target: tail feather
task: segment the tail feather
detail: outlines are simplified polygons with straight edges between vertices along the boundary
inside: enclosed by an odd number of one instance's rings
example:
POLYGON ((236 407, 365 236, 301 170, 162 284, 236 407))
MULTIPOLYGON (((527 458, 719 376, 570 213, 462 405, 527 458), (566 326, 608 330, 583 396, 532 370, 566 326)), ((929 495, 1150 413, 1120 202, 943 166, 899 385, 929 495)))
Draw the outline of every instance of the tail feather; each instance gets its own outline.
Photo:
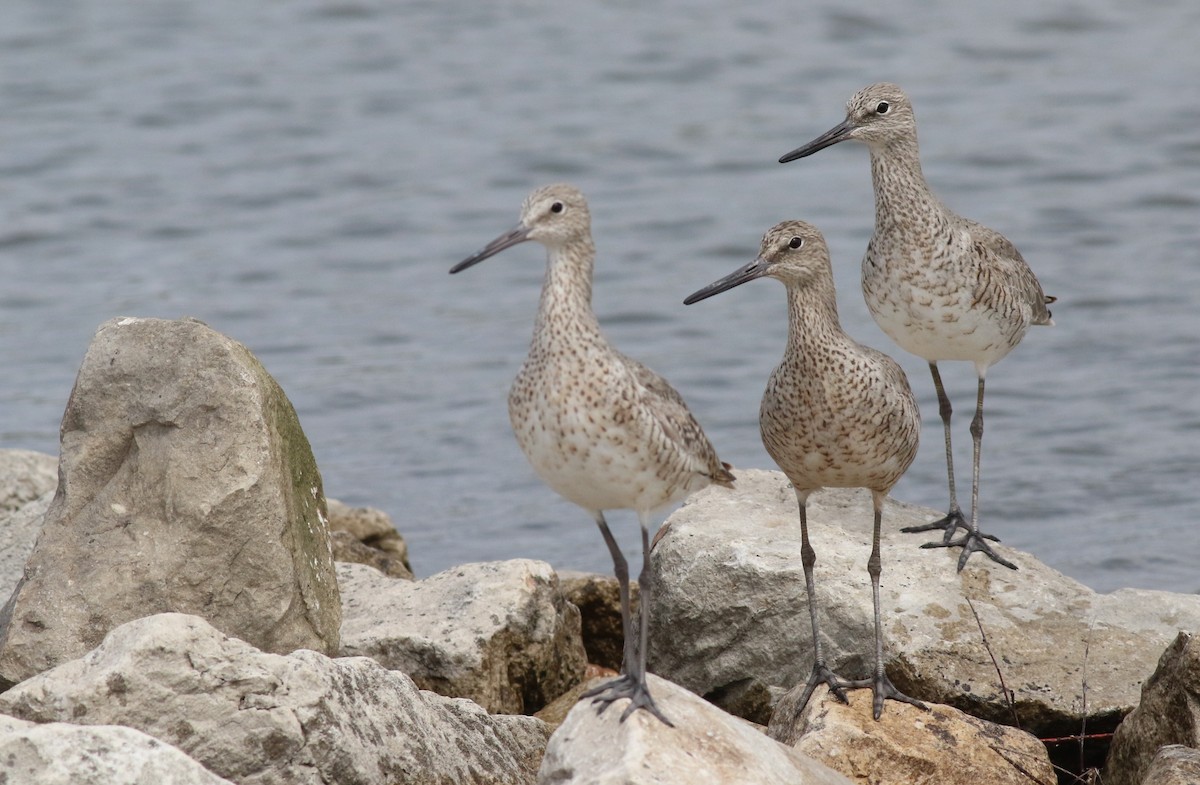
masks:
MULTIPOLYGON (((1039 320, 1033 323, 1040 326, 1054 326, 1054 322, 1052 316, 1052 312, 1046 309, 1045 317, 1044 320, 1039 320)), ((1057 301, 1057 297, 1050 295, 1044 295, 1044 303, 1047 305, 1051 304, 1057 301)))
POLYGON ((721 462, 721 468, 719 472, 708 475, 712 483, 733 489, 736 478, 732 473, 733 466, 726 462, 721 462))

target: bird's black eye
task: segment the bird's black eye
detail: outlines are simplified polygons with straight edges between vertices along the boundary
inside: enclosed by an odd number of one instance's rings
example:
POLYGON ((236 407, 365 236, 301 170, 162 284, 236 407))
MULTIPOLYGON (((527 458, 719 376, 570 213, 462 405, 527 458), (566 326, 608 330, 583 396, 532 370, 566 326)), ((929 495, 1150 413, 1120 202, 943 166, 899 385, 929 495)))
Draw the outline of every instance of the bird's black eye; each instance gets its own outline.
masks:
POLYGON ((792 249, 799 249, 803 244, 803 238, 798 236, 794 236, 789 240, 788 246, 792 249))
POLYGON ((550 208, 551 212, 556 213, 562 213, 564 209, 564 204, 560 201, 555 201, 550 208))
POLYGON ((876 109, 876 113, 880 115, 886 114, 890 110, 890 105, 887 101, 882 101, 878 103, 876 109))

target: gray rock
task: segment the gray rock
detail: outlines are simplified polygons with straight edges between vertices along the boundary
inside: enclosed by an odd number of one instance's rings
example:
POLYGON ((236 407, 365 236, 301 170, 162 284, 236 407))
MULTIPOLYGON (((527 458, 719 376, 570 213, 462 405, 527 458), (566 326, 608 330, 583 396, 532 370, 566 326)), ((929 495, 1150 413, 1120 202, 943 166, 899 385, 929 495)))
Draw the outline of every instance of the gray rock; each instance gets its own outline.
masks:
POLYGON ((416 582, 391 579, 370 568, 354 564, 337 565, 343 600, 342 655, 370 657, 385 667, 407 673, 421 687, 449 696, 469 698, 493 713, 533 713, 581 680, 586 662, 580 634, 580 611, 562 597, 554 570, 544 562, 522 559, 512 561, 465 564, 416 582))
MULTIPOLYGON (((1179 628, 1200 629, 1200 596, 1129 590, 1100 595, 1018 551, 997 546, 1021 568, 1013 572, 976 558, 962 573, 955 573, 956 550, 921 550, 922 536, 900 534, 899 528, 942 516, 933 510, 889 501, 884 513, 882 603, 888 673, 901 691, 927 701, 951 705, 977 717, 1011 725, 1011 715, 967 599, 973 601, 1024 728, 1039 735, 1066 735, 1079 732, 1086 667, 1088 728, 1110 727, 1137 703, 1139 684, 1179 628)), ((782 473, 742 470, 735 490, 707 488, 670 518, 652 557, 657 590, 651 628, 651 668, 657 673, 728 706, 727 695, 745 716, 761 716, 781 693, 807 677, 812 662, 811 633, 801 564, 798 515, 794 497, 782 473)), ((873 655, 872 603, 867 567, 872 516, 868 493, 855 490, 825 490, 809 500, 810 535, 817 557, 815 582, 828 664, 847 678, 867 675, 873 655)))
POLYGON ((444 698, 418 689, 409 678, 365 658, 331 659, 307 649, 284 655, 266 654, 239 640, 225 636, 199 617, 166 613, 133 621, 114 629, 97 649, 16 686, 0 696, 0 712, 36 722, 69 721, 82 724, 119 724, 135 728, 175 746, 214 773, 243 785, 425 785, 533 783, 548 734, 548 726, 533 717, 493 716, 469 701, 444 698))
POLYGON ((58 457, 47 454, 19 449, 1 449, 0 454, 0 519, 50 492, 54 491, 58 484, 58 457))
POLYGON ((9 598, 23 577, 25 564, 33 550, 37 538, 42 528, 45 515, 55 495, 55 491, 51 490, 41 496, 25 504, 18 509, 0 515, 0 597, 9 598))
POLYGON ((330 531, 346 531, 363 542, 391 553, 404 560, 408 565, 408 551, 404 540, 395 527, 390 517, 383 511, 369 507, 353 507, 333 498, 327 498, 330 531))
POLYGON ((948 706, 930 705, 927 711, 905 703, 889 702, 879 721, 873 720, 871 690, 848 691, 849 705, 840 702, 821 686, 798 717, 794 708, 803 689, 800 685, 781 700, 769 728, 770 736, 792 746, 797 750, 861 783, 937 783, 941 785, 1053 785, 1057 779, 1044 745, 1036 737, 1022 731, 976 718, 948 706))
POLYGON ((81 726, 64 723, 38 724, 0 715, 0 782, 28 785, 233 785, 228 781, 212 773, 177 749, 137 730, 119 726, 81 726))
POLYGON ((324 517, 320 475, 293 408, 277 384, 245 347, 194 320, 173 321, 125 318, 103 323, 89 346, 65 412, 61 429, 61 482, 19 586, 0 616, 0 679, 15 682, 87 652, 116 624, 155 612, 184 611, 202 615, 222 629, 269 651, 290 651, 300 647, 337 652, 340 607, 324 517))
POLYGON ((769 738, 752 724, 728 714, 674 684, 649 674, 649 686, 659 708, 676 726, 668 727, 645 711, 637 711, 623 723, 619 721, 625 701, 618 702, 600 714, 588 700, 577 704, 551 737, 538 776, 539 785, 767 785, 851 785, 851 780, 823 765, 769 738))
POLYGON ((1114 735, 1106 763, 1103 781, 1106 785, 1139 785, 1144 782, 1159 782, 1148 778, 1147 774, 1159 750, 1168 745, 1182 745, 1193 748, 1200 747, 1200 638, 1181 632, 1162 654, 1157 667, 1142 687, 1140 704, 1121 722, 1114 735))
POLYGON ((375 568, 389 577, 410 579, 414 577, 408 558, 407 546, 403 538, 396 530, 390 518, 380 510, 366 507, 351 507, 335 499, 327 498, 328 516, 334 561, 365 564, 375 568))
POLYGON ((334 562, 361 564, 371 567, 391 578, 414 580, 414 575, 403 560, 395 557, 384 551, 365 544, 346 531, 330 531, 330 541, 334 562))
POLYGON ((1180 745, 1169 745, 1159 749, 1141 781, 1143 785, 1197 785, 1200 781, 1200 750, 1180 745))
POLYGON ((41 529, 43 517, 54 495, 58 480, 58 457, 26 450, 8 449, 0 451, 0 597, 9 597, 21 578, 25 564, 41 529))

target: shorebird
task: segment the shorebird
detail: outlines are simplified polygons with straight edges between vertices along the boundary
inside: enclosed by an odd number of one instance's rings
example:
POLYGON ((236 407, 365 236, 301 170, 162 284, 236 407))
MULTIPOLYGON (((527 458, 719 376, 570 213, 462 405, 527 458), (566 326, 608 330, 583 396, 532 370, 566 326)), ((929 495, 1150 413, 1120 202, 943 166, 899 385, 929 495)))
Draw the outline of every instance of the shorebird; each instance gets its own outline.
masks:
POLYGON ((1031 325, 1053 325, 1047 305, 1055 300, 1045 295, 1038 280, 1014 245, 994 230, 953 213, 932 193, 921 170, 914 113, 909 97, 895 84, 881 83, 862 89, 848 101, 845 120, 815 139, 778 159, 784 164, 846 140, 862 141, 869 147, 875 199, 875 229, 862 262, 862 286, 867 306, 881 329, 905 350, 927 361, 934 382, 944 433, 950 501, 948 515, 927 525, 904 528, 905 533, 943 529, 943 539, 921 547, 963 547, 956 567, 961 572, 972 552, 981 551, 1000 564, 1016 570, 1016 565, 998 555, 986 541, 999 539, 980 532, 978 503, 985 380, 988 369, 1016 347, 1031 325), (977 402, 970 429, 973 441, 972 508, 968 525, 957 501, 951 442, 951 406, 936 363, 942 360, 966 360, 974 363, 977 379, 977 402), (953 539, 958 528, 968 529, 964 537, 953 539))
POLYGON ((455 274, 509 247, 533 239, 547 248, 547 266, 529 354, 513 384, 508 399, 510 418, 518 443, 538 476, 560 495, 591 513, 611 554, 619 587, 624 636, 622 676, 584 694, 601 704, 600 711, 621 698, 631 699, 621 717, 622 722, 640 707, 671 726, 650 696, 646 683, 649 611, 652 597, 649 532, 655 511, 713 483, 731 488, 735 478, 717 454, 680 395, 655 371, 617 351, 603 336, 591 305, 595 250, 591 234, 589 208, 582 193, 568 184, 539 187, 524 201, 519 224, 449 270, 455 274), (640 646, 633 645, 628 566, 606 522, 604 510, 634 509, 641 525, 643 564, 639 578, 640 646))
POLYGON ((801 550, 814 642, 814 665, 796 712, 800 711, 821 682, 845 703, 844 688, 872 687, 874 719, 881 717, 885 698, 925 706, 894 687, 885 672, 879 590, 881 569, 880 532, 884 499, 916 457, 920 427, 919 409, 902 368, 890 357, 854 341, 840 327, 832 270, 824 237, 816 228, 802 221, 784 221, 765 233, 757 259, 691 295, 683 302, 691 304, 760 277, 774 277, 786 285, 789 315, 789 333, 784 357, 769 379, 760 407, 760 431, 765 448, 793 484, 799 510, 802 546, 801 550), (873 592, 875 636, 874 671, 870 679, 847 681, 835 675, 825 663, 819 630, 814 587, 815 553, 809 541, 806 508, 807 497, 822 487, 864 487, 871 491, 874 511, 872 549, 867 565, 873 592))

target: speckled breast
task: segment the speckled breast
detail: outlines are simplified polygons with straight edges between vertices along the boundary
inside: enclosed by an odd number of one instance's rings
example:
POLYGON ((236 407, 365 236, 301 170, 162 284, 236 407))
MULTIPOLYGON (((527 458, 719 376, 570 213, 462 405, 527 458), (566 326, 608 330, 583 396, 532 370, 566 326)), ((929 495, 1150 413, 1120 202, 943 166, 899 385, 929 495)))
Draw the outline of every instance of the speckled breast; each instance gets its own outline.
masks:
POLYGON ((523 374, 515 380, 509 399, 510 418, 519 445, 539 477, 558 494, 587 510, 630 509, 654 509, 683 498, 690 492, 689 477, 677 473, 657 459, 654 441, 644 430, 644 424, 623 400, 607 400, 597 389, 594 396, 564 388, 575 382, 548 374, 523 374))
POLYGON ((1022 321, 1009 318, 975 301, 973 285, 966 281, 955 287, 935 278, 906 278, 872 266, 864 259, 863 293, 867 306, 879 327, 904 350, 928 361, 965 360, 990 365, 1002 359, 1018 343, 1026 328, 1022 321))

